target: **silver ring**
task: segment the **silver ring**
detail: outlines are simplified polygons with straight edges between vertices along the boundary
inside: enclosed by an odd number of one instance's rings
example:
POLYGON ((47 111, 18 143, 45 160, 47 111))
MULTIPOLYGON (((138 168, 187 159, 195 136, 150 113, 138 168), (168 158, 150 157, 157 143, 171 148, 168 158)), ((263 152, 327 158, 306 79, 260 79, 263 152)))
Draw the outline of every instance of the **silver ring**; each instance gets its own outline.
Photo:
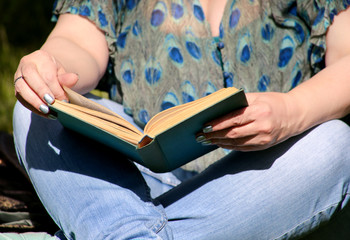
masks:
POLYGON ((14 81, 14 86, 18 80, 23 79, 24 81, 24 78, 21 74, 21 76, 16 78, 14 81))

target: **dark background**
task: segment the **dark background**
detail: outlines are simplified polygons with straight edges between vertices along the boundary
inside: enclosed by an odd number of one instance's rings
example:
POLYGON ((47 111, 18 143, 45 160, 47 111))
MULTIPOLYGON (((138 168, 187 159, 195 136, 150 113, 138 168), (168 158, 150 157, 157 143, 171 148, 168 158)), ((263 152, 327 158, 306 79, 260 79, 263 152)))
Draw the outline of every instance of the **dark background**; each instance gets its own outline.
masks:
POLYGON ((53 235, 58 229, 44 209, 22 169, 19 165, 14 148, 12 134, 12 115, 13 107, 16 101, 13 82, 15 72, 21 57, 39 48, 44 42, 54 25, 51 20, 53 0, 0 0, 0 233, 5 232, 47 232, 53 235), (11 218, 9 218, 7 213, 10 213, 11 218), (27 223, 30 219, 31 224, 27 223))
POLYGON ((16 99, 14 93, 13 78, 19 62, 22 57, 38 49, 44 42, 54 25, 51 19, 54 0, 0 0, 0 131, 12 132, 12 112, 16 99))
POLYGON ((51 21, 52 11, 54 0, 13 0, 15 1, 7 0, 0 0, 0 26, 7 36, 9 44, 14 47, 22 47, 28 50, 33 50, 39 48, 45 40, 48 34, 54 25, 51 21))

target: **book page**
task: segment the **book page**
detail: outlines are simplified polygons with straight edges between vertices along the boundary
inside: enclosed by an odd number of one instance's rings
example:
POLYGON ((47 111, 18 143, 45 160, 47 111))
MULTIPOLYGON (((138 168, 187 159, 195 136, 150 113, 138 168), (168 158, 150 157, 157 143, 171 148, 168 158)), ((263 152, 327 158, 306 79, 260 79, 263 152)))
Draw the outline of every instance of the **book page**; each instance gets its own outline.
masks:
POLYGON ((150 135, 148 136, 153 137, 169 128, 170 128, 183 120, 188 118, 213 105, 218 102, 219 102, 238 91, 238 89, 232 87, 230 88, 224 88, 217 91, 209 95, 194 101, 168 109, 164 111, 159 113, 150 120, 147 124, 144 130, 145 134, 150 135))
POLYGON ((81 120, 104 130, 112 134, 133 144, 137 145, 137 144, 143 136, 142 132, 141 132, 130 123, 124 119, 113 116, 93 110, 72 104, 63 102, 59 100, 55 100, 55 102, 51 105, 61 111, 73 116, 81 120))
POLYGON ((87 108, 93 110, 101 112, 114 116, 121 118, 120 116, 109 109, 91 100, 68 88, 63 86, 64 89, 68 96, 70 103, 87 108))

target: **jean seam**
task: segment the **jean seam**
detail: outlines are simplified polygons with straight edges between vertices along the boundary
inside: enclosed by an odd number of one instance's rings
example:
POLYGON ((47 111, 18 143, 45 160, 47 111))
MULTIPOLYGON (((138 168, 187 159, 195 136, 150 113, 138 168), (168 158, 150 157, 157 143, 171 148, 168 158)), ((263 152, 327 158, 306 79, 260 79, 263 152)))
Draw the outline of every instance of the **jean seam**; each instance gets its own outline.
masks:
POLYGON ((163 229, 164 229, 164 228, 168 222, 166 218, 162 217, 161 221, 158 223, 152 226, 151 230, 157 234, 163 229))
MULTIPOLYGON (((159 204, 157 200, 152 199, 151 194, 151 192, 149 187, 147 184, 146 180, 142 177, 143 183, 146 190, 147 197, 149 201, 147 204, 146 202, 146 204, 151 206, 155 211, 159 213, 161 217, 160 220, 155 223, 150 227, 151 231, 155 232, 157 234, 164 228, 168 221, 167 217, 163 208, 161 204, 159 204), (156 207, 156 203, 159 207, 156 207), (160 209, 161 206, 162 209, 160 209)), ((140 172, 141 176, 142 175, 140 169, 137 170, 140 172)), ((137 167, 136 165, 135 167, 137 167)))
POLYGON ((150 230, 151 230, 156 233, 158 233, 165 227, 168 222, 168 219, 164 210, 162 206, 163 205, 158 204, 157 200, 153 200, 153 201, 145 204, 149 205, 152 208, 160 215, 160 219, 157 220, 154 224, 150 226, 150 230), (157 207, 158 206, 160 207, 157 207))

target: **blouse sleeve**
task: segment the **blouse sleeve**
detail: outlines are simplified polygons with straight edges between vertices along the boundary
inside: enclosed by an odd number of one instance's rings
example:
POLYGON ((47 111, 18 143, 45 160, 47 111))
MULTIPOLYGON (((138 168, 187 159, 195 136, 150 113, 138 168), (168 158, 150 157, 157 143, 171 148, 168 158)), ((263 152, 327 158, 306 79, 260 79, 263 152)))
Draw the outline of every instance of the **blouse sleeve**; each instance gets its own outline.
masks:
POLYGON ((328 27, 332 24, 333 20, 336 15, 350 6, 350 1, 330 0, 317 0, 313 1, 303 0, 297 0, 297 13, 309 27, 310 31, 308 54, 309 59, 313 72, 315 73, 321 70, 324 66, 324 59, 326 51, 326 35, 328 27))
POLYGON ((119 3, 120 1, 109 0, 105 1, 91 0, 56 0, 53 10, 53 21, 57 20, 57 15, 67 13, 78 14, 89 19, 90 20, 95 23, 98 28, 102 30, 105 34, 106 39, 108 43, 110 56, 113 56, 115 52, 116 32, 117 25, 120 21, 120 9, 122 8, 119 3))

